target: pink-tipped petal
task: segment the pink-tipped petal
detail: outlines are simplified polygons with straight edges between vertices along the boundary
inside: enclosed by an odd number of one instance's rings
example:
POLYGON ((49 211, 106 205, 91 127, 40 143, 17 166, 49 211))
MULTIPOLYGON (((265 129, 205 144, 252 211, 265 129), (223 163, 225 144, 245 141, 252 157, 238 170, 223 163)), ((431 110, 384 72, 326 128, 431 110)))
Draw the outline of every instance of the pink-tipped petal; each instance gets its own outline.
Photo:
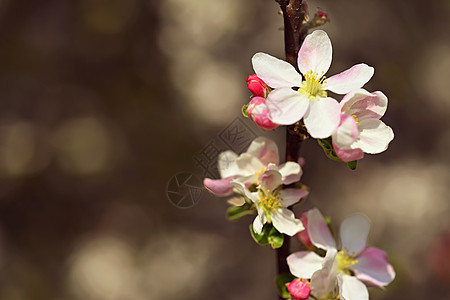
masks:
POLYGON ((303 189, 287 188, 289 189, 285 189, 281 190, 279 195, 282 200, 281 201, 283 207, 287 207, 292 205, 296 203, 301 199, 305 197, 309 194, 308 190, 304 189, 303 189))
POLYGON ((333 237, 323 216, 320 211, 316 207, 308 212, 308 221, 307 228, 308 234, 314 246, 321 249, 327 250, 337 248, 333 237))
POLYGON ((345 162, 349 162, 362 159, 364 156, 364 152, 360 149, 359 148, 353 149, 342 149, 338 147, 333 143, 333 147, 337 155, 341 160, 345 162))
POLYGON ((376 286, 381 288, 389 284, 394 280, 395 276, 395 272, 392 266, 388 262, 388 258, 386 252, 380 249, 373 247, 369 247, 362 251, 357 258, 358 263, 351 267, 355 271, 356 277, 365 283, 371 286, 376 286))
POLYGON ((302 174, 302 170, 299 164, 297 163, 289 161, 279 166, 279 171, 282 175, 282 179, 283 183, 287 185, 296 182, 300 180, 302 174))
POLYGON ((340 235, 342 244, 342 248, 346 254, 355 257, 365 248, 368 234, 370 229, 370 224, 369 220, 365 217, 361 215, 356 214, 346 218, 341 224, 340 231, 340 235))
POLYGON ((338 276, 338 284, 340 288, 340 298, 344 300, 369 300, 369 294, 367 289, 365 285, 355 277, 347 275, 340 273, 338 276))
POLYGON ((269 138, 260 136, 253 140, 246 152, 246 153, 256 157, 261 161, 264 166, 268 165, 269 163, 273 163, 277 165, 279 164, 279 154, 278 148, 275 142, 269 138))
POLYGON ((309 100, 306 96, 299 92, 295 91, 290 88, 281 88, 272 91, 269 95, 266 104, 269 110, 269 119, 273 122, 277 124, 286 125, 292 124, 298 121, 303 117, 309 106, 309 100))
POLYGON ((300 251, 292 254, 287 257, 287 262, 291 273, 295 276, 299 278, 309 279, 314 273, 322 268, 322 264, 325 259, 311 251, 300 251))
POLYGON ((258 179, 261 189, 262 189, 266 192, 267 191, 271 192, 279 186, 282 185, 282 178, 280 173, 276 170, 267 170, 262 173, 258 179))
POLYGON ((367 119, 379 119, 385 114, 387 107, 388 103, 388 99, 382 92, 378 91, 371 93, 363 89, 359 89, 351 92, 344 96, 344 97, 340 103, 342 112, 343 112, 349 115, 354 115, 361 121, 367 119))
POLYGON ((314 246, 313 245, 310 239, 307 228, 308 220, 308 214, 309 210, 305 211, 299 216, 299 218, 302 222, 302 223, 304 227, 306 229, 300 232, 296 235, 297 239, 308 248, 312 248, 314 246))
POLYGON ((311 70, 313 74, 317 73, 320 77, 324 75, 328 70, 331 64, 332 58, 332 47, 331 42, 328 36, 325 31, 321 30, 317 30, 307 36, 304 41, 298 54, 298 66, 301 73, 304 74, 311 70))
POLYGON ((252 59, 252 64, 256 74, 261 79, 269 86, 273 88, 292 87, 301 87, 302 78, 292 65, 285 61, 264 53, 259 52, 254 55, 252 59))
POLYGON ((216 180, 208 178, 205 178, 203 182, 205 187, 214 194, 218 196, 227 196, 232 194, 233 192, 233 187, 230 183, 230 181, 235 177, 226 177, 228 178, 220 179, 216 180))
POLYGON ((359 132, 356 121, 351 115, 341 114, 340 124, 332 135, 333 144, 342 149, 351 149, 352 143, 356 140, 359 135, 359 132))
POLYGON ((307 129, 311 136, 315 138, 326 138, 330 136, 336 129, 340 122, 340 107, 338 102, 332 98, 328 97, 326 98, 314 98, 310 100, 310 108, 306 113, 304 117, 304 122, 307 129))
POLYGON ((370 80, 374 73, 374 68, 362 63, 354 66, 347 70, 336 75, 332 76, 325 80, 323 85, 323 89, 331 91, 338 94, 345 94, 349 92, 360 88, 370 80))
POLYGON ((393 140, 394 136, 392 129, 381 121, 376 119, 368 119, 360 122, 358 126, 360 130, 360 134, 359 139, 352 144, 352 148, 358 148, 362 149, 366 153, 373 154, 377 154, 385 151, 388 147, 389 143, 393 140))

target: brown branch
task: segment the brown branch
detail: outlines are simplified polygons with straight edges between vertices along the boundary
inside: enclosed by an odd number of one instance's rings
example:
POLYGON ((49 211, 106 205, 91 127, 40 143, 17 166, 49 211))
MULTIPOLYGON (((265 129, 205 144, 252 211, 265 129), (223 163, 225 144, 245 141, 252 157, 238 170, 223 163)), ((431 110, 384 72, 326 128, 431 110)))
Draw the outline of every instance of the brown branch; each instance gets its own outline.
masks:
MULTIPOLYGON (((304 6, 301 0, 274 0, 279 3, 279 4, 283 14, 284 24, 284 28, 285 50, 286 60, 298 70, 297 59, 298 52, 307 34, 308 30, 307 26, 304 24, 305 12, 304 6)), ((307 134, 300 123, 292 125, 286 127, 286 161, 292 161, 297 162, 299 157, 299 153, 302 141, 307 138, 307 134)), ((290 252, 290 237, 285 235, 284 243, 281 247, 277 249, 277 262, 278 274, 285 273, 289 273, 289 270, 286 259, 290 252)))

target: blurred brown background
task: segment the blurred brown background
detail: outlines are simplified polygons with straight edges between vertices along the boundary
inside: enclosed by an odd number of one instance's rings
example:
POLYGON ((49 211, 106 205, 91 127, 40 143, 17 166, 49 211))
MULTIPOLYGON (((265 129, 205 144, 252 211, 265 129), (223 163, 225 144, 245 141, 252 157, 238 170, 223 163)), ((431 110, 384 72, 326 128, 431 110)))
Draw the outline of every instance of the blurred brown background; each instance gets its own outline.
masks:
MULTIPOLYGON (((193 158, 237 116, 250 95, 244 80, 251 72, 251 56, 259 50, 283 58, 282 20, 274 0, 168 0, 162 1, 128 0, 0 0, 0 300, 47 300, 274 299, 275 254, 271 249, 259 247, 251 239, 247 229, 252 216, 232 223, 225 219, 226 201, 203 194, 193 208, 180 209, 170 203, 166 195, 167 182, 177 173, 195 171, 193 158)), ((450 2, 446 0, 420 1, 308 1, 311 14, 319 7, 328 12, 332 22, 321 28, 328 32, 333 43, 334 59, 329 75, 335 74, 363 61, 376 68, 375 77, 365 86, 369 90, 382 90, 390 99, 389 109, 383 120, 395 130, 396 138, 385 153, 364 158, 355 172, 326 158, 313 140, 307 141, 301 149, 307 163, 302 181, 312 188, 311 196, 296 211, 318 206, 337 226, 344 217, 357 211, 369 216, 373 224, 368 243, 387 250, 398 276, 385 292, 371 290, 371 299, 448 299, 450 252, 449 210, 450 178, 450 99, 448 89, 450 62, 450 2)), ((283 142, 283 130, 268 134, 283 142)), ((244 119, 256 134, 265 134, 244 119)), ((293 240, 293 250, 301 247, 293 240)))

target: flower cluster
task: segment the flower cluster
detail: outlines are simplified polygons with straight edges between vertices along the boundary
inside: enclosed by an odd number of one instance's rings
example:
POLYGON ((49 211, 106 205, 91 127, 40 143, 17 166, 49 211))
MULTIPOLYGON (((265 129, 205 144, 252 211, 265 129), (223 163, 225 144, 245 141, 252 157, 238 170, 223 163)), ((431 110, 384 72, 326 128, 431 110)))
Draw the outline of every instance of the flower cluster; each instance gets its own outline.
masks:
MULTIPOLYGON (((301 232, 307 235, 306 244, 313 245, 315 249, 326 250, 324 258, 313 251, 302 251, 291 254, 287 259, 291 273, 302 280, 309 280, 311 294, 317 299, 334 299, 357 300, 370 299, 366 286, 373 286, 382 288, 391 283, 395 276, 394 268, 388 263, 386 252, 374 247, 365 247, 370 225, 369 221, 363 215, 353 215, 345 219, 341 224, 340 231, 341 248, 338 250, 334 239, 323 216, 318 209, 313 209, 304 213, 306 216, 304 224, 307 230, 301 232)), ((300 241, 305 242, 304 236, 300 241)))
MULTIPOLYGON (((280 164, 278 147, 275 142, 265 137, 257 137, 244 153, 238 154, 232 151, 221 152, 218 158, 218 168, 221 179, 204 178, 204 186, 216 196, 233 196, 228 202, 233 205, 227 211, 228 219, 234 220, 249 214, 256 215, 250 227, 251 236, 260 245, 271 245, 274 249, 282 246, 286 235, 291 237, 296 235, 307 251, 301 251, 290 254, 286 259, 291 274, 279 274, 276 283, 281 296, 286 299, 299 300, 315 299, 324 300, 365 300, 370 297, 366 286, 385 287, 395 278, 394 268, 388 263, 387 254, 378 248, 365 246, 370 227, 369 221, 363 215, 352 215, 343 221, 340 228, 340 247, 338 247, 329 225, 318 209, 308 210, 296 217, 292 208, 309 194, 309 189, 299 182, 303 172, 300 163, 291 161, 280 164)), ((252 61, 255 73, 247 77, 247 85, 253 96, 250 102, 243 107, 243 114, 254 122, 261 129, 272 130, 281 125, 294 125, 294 135, 300 130, 317 139, 329 158, 345 162, 352 170, 365 153, 374 154, 383 152, 394 137, 393 130, 379 119, 386 113, 388 99, 381 91, 369 92, 362 88, 374 75, 374 68, 362 63, 358 64, 339 74, 326 78, 326 74, 331 65, 332 53, 331 41, 324 31, 316 30, 305 38, 298 55, 298 71, 289 63, 264 53, 254 54, 252 61), (327 93, 344 95, 339 101, 327 93)), ((314 22, 320 25, 328 20, 326 13, 319 11, 314 22)))
POLYGON ((347 162, 361 159, 365 153, 374 154, 384 151, 394 136, 392 129, 379 120, 386 111, 388 99, 383 93, 378 91, 371 93, 361 88, 372 78, 375 69, 363 63, 355 65, 347 70, 328 78, 325 75, 330 67, 332 59, 332 45, 328 36, 323 30, 317 30, 307 36, 298 54, 298 66, 300 73, 289 63, 264 53, 256 53, 251 60, 256 74, 250 76, 247 80, 249 88, 255 96, 247 106, 247 116, 261 128, 269 130, 279 125, 290 125, 302 121, 311 137, 319 139, 332 138, 332 146, 336 154, 342 161, 347 162), (328 92, 345 95, 340 102, 328 95, 328 92))
POLYGON ((295 188, 285 188, 283 187, 299 181, 302 174, 301 166, 295 162, 289 162, 279 165, 278 146, 271 140, 264 137, 257 137, 250 145, 246 152, 239 155, 231 151, 222 152, 218 159, 218 166, 221 179, 204 178, 204 186, 217 196, 229 196, 236 192, 240 200, 234 200, 233 204, 245 207, 247 211, 258 213, 253 223, 253 232, 262 235, 264 223, 272 224, 278 232, 292 236, 304 229, 301 221, 295 217, 293 212, 287 208, 295 204, 308 195, 308 190, 302 186, 295 188), (249 205, 245 206, 247 201, 249 205))

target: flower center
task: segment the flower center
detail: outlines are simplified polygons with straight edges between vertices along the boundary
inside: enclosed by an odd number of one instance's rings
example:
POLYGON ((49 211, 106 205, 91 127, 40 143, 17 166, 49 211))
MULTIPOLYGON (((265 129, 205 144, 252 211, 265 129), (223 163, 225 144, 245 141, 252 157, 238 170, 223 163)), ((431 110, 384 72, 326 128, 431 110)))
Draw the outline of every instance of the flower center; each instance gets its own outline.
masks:
POLYGON ((258 203, 259 207, 262 208, 269 223, 271 220, 270 216, 273 211, 282 207, 281 201, 283 200, 279 195, 279 191, 276 190, 271 193, 269 189, 265 192, 262 190, 259 191, 260 195, 260 199, 258 203))
POLYGON ((326 91, 322 89, 322 84, 323 84, 326 77, 325 76, 321 76, 320 77, 318 73, 313 74, 312 71, 308 71, 308 72, 304 74, 305 79, 302 83, 302 85, 299 89, 298 91, 303 94, 307 96, 308 96, 309 99, 327 97, 327 93, 326 91))
POLYGON ((353 114, 352 116, 356 122, 357 125, 359 125, 359 120, 356 115, 353 114))
POLYGON ((344 251, 339 251, 337 255, 336 254, 337 265, 338 271, 343 273, 348 274, 350 273, 349 270, 350 267, 358 263, 358 260, 354 259, 354 258, 347 254, 346 255, 344 251))

